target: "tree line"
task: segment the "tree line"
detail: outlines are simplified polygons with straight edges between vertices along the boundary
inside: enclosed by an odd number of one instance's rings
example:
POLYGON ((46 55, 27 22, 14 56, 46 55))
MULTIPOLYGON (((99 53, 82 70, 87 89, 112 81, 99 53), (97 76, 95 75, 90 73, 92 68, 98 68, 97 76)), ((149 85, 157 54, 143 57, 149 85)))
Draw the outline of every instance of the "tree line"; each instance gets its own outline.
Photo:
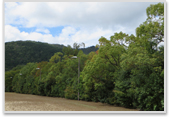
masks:
MULTIPOLYGON (((58 52, 62 52, 66 50, 70 50, 69 52, 73 51, 73 49, 70 45, 66 46, 57 44, 51 44, 39 42, 31 41, 27 40, 29 41, 20 41, 6 42, 5 45, 5 71, 9 71, 10 70, 18 65, 25 65, 29 62, 34 62, 49 61, 49 60, 54 53, 58 52)), ((92 51, 95 51, 99 49, 94 47, 96 46, 90 46, 92 47, 82 48, 78 49, 81 50, 86 54, 88 54, 92 51)), ((75 55, 77 53, 76 51, 75 55)))
POLYGON ((70 46, 62 51, 54 54, 48 61, 44 61, 37 63, 27 63, 26 65, 18 66, 9 71, 5 72, 5 92, 13 92, 47 96, 68 98, 77 100, 78 90, 80 94, 79 96, 80 100, 99 102, 131 108, 137 108, 146 111, 164 111, 164 46, 159 46, 160 43, 164 42, 164 3, 159 3, 154 5, 149 6, 146 11, 148 16, 145 22, 143 22, 140 26, 136 28, 136 36, 127 34, 122 32, 116 33, 108 39, 102 36, 99 40, 99 44, 96 46, 100 48, 95 52, 91 52, 88 54, 84 54, 82 50, 78 50, 79 44, 75 44, 76 47, 72 50, 69 50, 70 46), (80 58, 80 71, 79 84, 78 81, 78 59, 72 59, 71 57, 75 55, 80 58))

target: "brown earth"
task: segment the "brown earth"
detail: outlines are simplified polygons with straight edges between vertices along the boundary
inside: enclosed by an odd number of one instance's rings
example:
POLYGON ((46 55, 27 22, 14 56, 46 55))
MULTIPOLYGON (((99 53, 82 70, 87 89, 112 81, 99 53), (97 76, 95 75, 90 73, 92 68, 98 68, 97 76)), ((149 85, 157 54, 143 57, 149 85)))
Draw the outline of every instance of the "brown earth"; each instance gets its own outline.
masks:
POLYGON ((81 101, 65 99, 65 98, 52 97, 40 96, 27 94, 9 93, 5 93, 5 111, 139 111, 135 109, 128 109, 123 107, 119 107, 101 103, 99 101, 98 103, 94 102, 81 101))

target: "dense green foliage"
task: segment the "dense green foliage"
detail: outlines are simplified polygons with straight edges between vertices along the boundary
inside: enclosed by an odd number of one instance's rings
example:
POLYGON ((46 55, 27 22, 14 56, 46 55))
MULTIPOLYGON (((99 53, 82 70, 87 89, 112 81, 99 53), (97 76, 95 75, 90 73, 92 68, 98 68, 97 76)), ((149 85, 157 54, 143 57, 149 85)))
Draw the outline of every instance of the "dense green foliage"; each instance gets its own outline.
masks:
POLYGON ((7 71, 18 65, 24 65, 28 63, 29 62, 35 62, 48 61, 55 52, 62 52, 62 49, 57 47, 52 46, 46 43, 37 42, 31 41, 17 41, 15 42, 9 42, 5 43, 5 70, 7 71))
MULTIPOLYGON (((63 45, 55 44, 51 44, 39 42, 31 41, 15 41, 11 42, 6 42, 5 45, 5 71, 9 71, 10 70, 18 65, 25 65, 29 62, 34 62, 49 61, 49 60, 54 53, 59 52, 65 51, 65 55, 66 53, 65 49, 66 50, 67 48, 69 52, 68 55, 70 54, 73 55, 77 55, 78 51, 78 50, 73 49, 71 46, 67 46, 67 47, 63 45)), ((85 54, 89 54, 91 51, 95 51, 99 48, 95 48, 94 46, 86 48, 81 48, 81 49, 85 54)))
POLYGON ((61 97, 72 99, 77 99, 79 89, 80 100, 99 102, 131 108, 136 108, 147 111, 164 111, 164 46, 157 46, 164 41, 164 21, 163 14, 164 6, 162 3, 158 3, 147 8, 148 19, 136 29, 136 36, 126 34, 122 32, 113 34, 109 40, 102 36, 99 40, 99 50, 95 52, 91 52, 88 54, 84 54, 82 50, 79 50, 79 45, 75 43, 73 48, 69 46, 63 48, 62 52, 57 52, 49 58, 49 62, 29 63, 24 66, 19 66, 5 73, 5 91, 11 91, 19 93, 42 95, 46 96, 61 97), (71 59, 75 54, 80 60, 80 71, 79 84, 78 81, 78 59, 71 59))
POLYGON ((90 46, 92 47, 83 48, 79 49, 82 50, 84 54, 88 54, 93 51, 97 51, 99 49, 94 46, 90 46))

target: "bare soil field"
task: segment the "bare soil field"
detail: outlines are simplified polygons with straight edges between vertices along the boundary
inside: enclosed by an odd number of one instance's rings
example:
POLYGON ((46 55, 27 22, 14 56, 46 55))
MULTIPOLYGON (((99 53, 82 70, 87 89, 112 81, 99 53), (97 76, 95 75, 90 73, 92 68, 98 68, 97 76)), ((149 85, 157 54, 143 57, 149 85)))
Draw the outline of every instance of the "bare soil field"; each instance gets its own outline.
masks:
POLYGON ((9 93, 5 93, 5 111, 139 111, 135 109, 129 109, 122 107, 118 107, 98 102, 99 103, 93 102, 81 101, 75 100, 71 100, 63 98, 53 97, 40 96, 27 94, 9 93))

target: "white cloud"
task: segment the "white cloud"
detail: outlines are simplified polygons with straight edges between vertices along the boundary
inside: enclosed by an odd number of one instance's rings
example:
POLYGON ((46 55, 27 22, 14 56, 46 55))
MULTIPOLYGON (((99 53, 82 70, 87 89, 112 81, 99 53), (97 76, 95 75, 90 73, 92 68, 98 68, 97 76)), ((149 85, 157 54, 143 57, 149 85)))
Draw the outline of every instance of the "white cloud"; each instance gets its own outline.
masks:
POLYGON ((19 5, 15 2, 7 2, 9 3, 5 4, 5 8, 8 9, 13 9, 19 5))
POLYGON ((29 33, 25 32, 21 32, 15 27, 9 25, 5 25, 5 41, 7 42, 11 41, 24 40, 31 40, 45 42, 50 42, 48 41, 52 42, 52 41, 56 39, 50 34, 44 34, 44 35, 40 33, 34 32, 29 33))
MULTIPOLYGON (((105 2, 107 3, 99 2, 90 2, 92 3, 86 2, 66 2, 68 3, 62 2, 54 2, 56 3, 51 2, 47 3, 41 2, 40 3, 34 2, 35 3, 29 2, 23 2, 19 4, 12 5, 15 6, 10 9, 6 7, 5 13, 7 20, 6 18, 6 23, 9 24, 17 23, 27 27, 33 27, 37 26, 44 27, 54 27, 58 26, 67 25, 78 27, 101 27, 106 28, 113 27, 117 24, 122 25, 134 26, 138 25, 138 21, 140 23, 141 19, 139 18, 146 18, 146 9, 149 5, 151 3, 146 2, 142 3, 140 2, 136 3, 114 2, 105 2), (9 21, 8 20, 9 16, 13 20, 9 21)), ((9 6, 12 4, 10 3, 6 3, 6 6, 9 6)), ((143 22, 146 19, 142 19, 143 22)))
POLYGON ((39 28, 35 30, 37 31, 35 32, 42 32, 47 34, 51 32, 47 29, 43 28, 39 28))
MULTIPOLYGON (((87 47, 98 44, 98 41, 101 36, 104 36, 109 39, 110 36, 113 35, 114 31, 109 30, 97 29, 94 31, 87 31, 86 29, 78 30, 72 27, 68 26, 63 29, 61 34, 58 36, 53 37, 51 34, 43 34, 35 32, 28 33, 26 32, 21 32, 15 27, 9 25, 5 25, 5 41, 7 42, 11 41, 24 40, 31 40, 43 42, 47 42, 53 44, 51 43, 58 44, 70 45, 72 46, 74 42, 75 42, 79 43, 84 42, 86 46, 87 47)), ((120 31, 119 29, 118 33, 120 31)))
POLYGON ((9 25, 6 25, 5 28, 5 40, 6 42, 10 41, 14 41, 19 40, 23 37, 25 37, 29 34, 25 32, 21 32, 15 27, 13 27, 9 25))
POLYGON ((116 32, 122 31, 128 34, 134 34, 136 29, 142 22, 146 20, 146 8, 152 3, 148 2, 142 2, 144 3, 138 2, 134 3, 134 2, 129 3, 121 2, 72 2, 46 2, 48 3, 40 2, 21 2, 20 4, 8 2, 5 2, 5 41, 24 40, 33 40, 43 42, 64 44, 65 45, 71 45, 75 42, 85 42, 86 46, 95 45, 98 43, 98 39, 102 36, 106 37, 107 39, 116 32), (60 35, 54 37, 50 34, 49 27, 57 27, 59 26, 64 26, 60 35), (33 32, 29 33, 25 32, 20 32, 17 27, 10 26, 10 24, 17 26, 28 27, 36 27, 37 29, 33 32), (46 34, 40 34, 44 32, 46 34))

